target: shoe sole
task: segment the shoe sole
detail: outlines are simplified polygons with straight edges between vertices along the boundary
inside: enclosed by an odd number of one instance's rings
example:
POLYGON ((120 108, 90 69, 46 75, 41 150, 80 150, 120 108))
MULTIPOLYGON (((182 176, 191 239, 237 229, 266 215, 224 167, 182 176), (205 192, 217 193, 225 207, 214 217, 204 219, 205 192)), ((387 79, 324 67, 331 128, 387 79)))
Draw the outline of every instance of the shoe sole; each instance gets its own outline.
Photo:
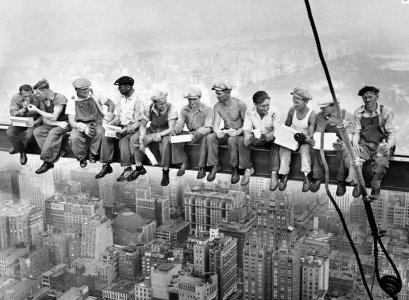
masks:
POLYGON ((38 172, 38 170, 35 171, 36 174, 43 174, 54 168, 54 164, 53 166, 49 168, 45 171, 38 172))
POLYGON ((135 178, 129 178, 133 175, 132 174, 127 177, 126 180, 126 181, 130 181, 128 182, 136 180, 139 176, 145 175, 147 173, 146 169, 142 169, 144 170, 141 170, 135 178))

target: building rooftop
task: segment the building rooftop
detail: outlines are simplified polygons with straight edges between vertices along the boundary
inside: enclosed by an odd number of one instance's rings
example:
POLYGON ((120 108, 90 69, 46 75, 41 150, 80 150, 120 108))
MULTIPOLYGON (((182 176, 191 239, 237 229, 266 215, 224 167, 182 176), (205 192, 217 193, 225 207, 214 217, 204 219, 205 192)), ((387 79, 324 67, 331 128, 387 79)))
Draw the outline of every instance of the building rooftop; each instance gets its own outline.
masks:
POLYGON ((185 221, 178 221, 174 219, 171 219, 157 228, 157 231, 161 231, 176 232, 188 225, 189 225, 189 222, 185 221))
POLYGON ((114 292, 128 293, 135 289, 135 284, 129 281, 122 280, 119 282, 115 282, 110 284, 103 288, 103 290, 116 291, 114 292))
POLYGON ((149 279, 144 279, 143 281, 135 284, 135 288, 136 287, 151 288, 152 287, 151 282, 151 280, 149 279))
POLYGON ((120 229, 135 233, 140 231, 140 227, 142 227, 154 221, 150 220, 144 218, 137 213, 136 213, 128 211, 127 212, 123 212, 118 215, 114 220, 112 224, 113 228, 116 229, 120 229))

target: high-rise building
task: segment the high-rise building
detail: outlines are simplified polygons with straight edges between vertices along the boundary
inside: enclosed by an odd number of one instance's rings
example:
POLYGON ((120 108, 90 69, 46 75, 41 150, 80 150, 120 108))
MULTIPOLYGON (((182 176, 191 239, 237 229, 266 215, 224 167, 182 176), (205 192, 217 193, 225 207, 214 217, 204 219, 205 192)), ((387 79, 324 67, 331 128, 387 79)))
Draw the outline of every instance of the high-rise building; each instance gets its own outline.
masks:
POLYGON ((7 199, 12 200, 12 193, 11 176, 9 172, 5 170, 0 170, 0 193, 1 199, 7 199))
POLYGON ((209 270, 209 255, 210 243, 210 239, 207 235, 206 237, 202 237, 194 238, 190 237, 187 242, 193 245, 192 249, 193 251, 193 273, 196 275, 202 275, 208 272, 209 270))
POLYGON ((70 235, 66 233, 42 233, 41 236, 42 242, 42 246, 47 249, 50 257, 51 262, 55 265, 67 262, 69 257, 68 246, 70 239, 70 235))
POLYGON ((81 182, 81 192, 84 193, 88 193, 90 196, 99 197, 99 185, 97 180, 95 180, 95 175, 98 173, 96 172, 87 171, 83 170, 82 170, 75 169, 71 170, 71 179, 77 181, 81 182))
POLYGON ((178 275, 182 268, 181 264, 164 263, 156 267, 151 269, 151 277, 152 291, 153 293, 152 298, 157 299, 169 299, 168 286, 171 282, 173 277, 178 275))
POLYGON ((179 245, 187 241, 189 234, 190 227, 188 222, 184 221, 178 221, 171 218, 169 221, 156 228, 156 238, 161 240, 168 241, 174 246, 179 245))
POLYGON ((0 277, 11 277, 13 276, 9 276, 8 267, 16 262, 19 258, 24 256, 28 254, 29 252, 29 247, 20 247, 12 246, 5 250, 1 251, 0 252, 0 277))
POLYGON ((142 261, 143 247, 139 246, 133 246, 131 247, 124 247, 118 251, 118 264, 119 278, 135 282, 138 278, 142 277, 142 261))
POLYGON ((48 172, 38 176, 33 176, 33 171, 27 168, 22 170, 19 176, 20 200, 23 203, 36 205, 43 209, 44 209, 46 199, 52 197, 55 193, 54 180, 52 172, 48 172))
POLYGON ((190 223, 191 232, 197 233, 202 232, 208 232, 211 227, 215 227, 224 221, 239 221, 246 217, 249 211, 248 197, 244 192, 238 191, 230 191, 226 189, 218 190, 195 187, 191 189, 186 188, 183 195, 185 207, 185 220, 190 223))
POLYGON ((214 229, 215 233, 214 232, 215 237, 211 239, 209 254, 209 271, 218 274, 218 299, 225 300, 235 292, 237 291, 237 240, 229 236, 221 236, 218 229, 214 229))
POLYGON ((52 266, 47 248, 45 247, 35 250, 24 256, 19 258, 21 276, 22 278, 33 277, 35 278, 47 270, 52 268, 52 266))
POLYGON ((101 254, 105 251, 107 247, 111 246, 113 243, 113 234, 111 221, 105 217, 103 217, 98 215, 83 223, 82 232, 81 257, 88 258, 99 258, 101 254))
POLYGON ((249 189, 250 201, 250 205, 255 208, 260 199, 260 196, 261 192, 265 191, 268 187, 266 178, 263 177, 259 177, 253 176, 250 178, 249 189))
POLYGON ((136 207, 136 212, 143 217, 147 219, 155 220, 158 227, 159 226, 167 222, 170 218, 169 196, 151 195, 151 187, 144 187, 142 188, 136 188, 136 197, 135 201, 136 207))
POLYGON ((328 291, 329 277, 329 257, 310 255, 300 258, 301 282, 301 299, 306 300, 310 300, 317 299, 316 297, 324 292, 328 291))
POLYGON ((111 177, 113 176, 106 176, 98 180, 99 190, 99 198, 103 201, 104 205, 108 205, 113 203, 114 201, 114 182, 112 178, 111 177))

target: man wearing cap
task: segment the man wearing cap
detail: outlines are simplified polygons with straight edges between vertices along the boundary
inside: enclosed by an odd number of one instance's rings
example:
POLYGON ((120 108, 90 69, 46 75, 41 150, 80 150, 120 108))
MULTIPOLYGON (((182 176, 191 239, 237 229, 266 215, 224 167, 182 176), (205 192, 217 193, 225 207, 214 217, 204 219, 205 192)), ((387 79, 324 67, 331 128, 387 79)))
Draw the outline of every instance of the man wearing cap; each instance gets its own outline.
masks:
MULTIPOLYGON (((115 111, 115 117, 109 124, 121 127, 121 131, 116 134, 119 139, 120 159, 120 163, 124 170, 123 172, 117 180, 119 183, 124 181, 132 174, 131 160, 130 139, 134 133, 138 130, 142 116, 144 106, 142 101, 133 88, 134 82, 133 78, 126 76, 122 76, 113 83, 117 85, 120 94, 116 102, 115 111)), ((94 177, 97 179, 101 178, 113 171, 110 164, 113 160, 114 152, 115 138, 103 136, 102 141, 100 162, 104 164, 100 172, 94 177)))
POLYGON ((231 96, 230 95, 232 88, 230 84, 226 82, 216 82, 212 88, 215 92, 218 100, 214 107, 213 133, 207 136, 208 150, 207 165, 213 167, 207 177, 207 181, 214 181, 216 174, 220 169, 218 153, 219 155, 219 145, 228 144, 229 162, 232 168, 231 184, 236 184, 240 179, 238 167, 239 163, 238 154, 238 141, 239 137, 243 132, 243 123, 247 107, 245 103, 241 100, 231 96), (224 121, 224 129, 220 128, 221 119, 224 121))
MULTIPOLYGON (((194 144, 199 143, 199 160, 198 164, 199 170, 197 176, 198 180, 204 178, 206 174, 205 170, 207 151, 206 136, 211 132, 213 117, 212 109, 201 102, 201 90, 195 87, 190 87, 184 96, 188 101, 188 105, 184 106, 180 112, 175 126, 171 132, 170 135, 180 134, 186 124, 189 133, 193 134, 193 138, 191 142, 194 144)), ((187 156, 184 150, 185 143, 172 144, 172 162, 175 164, 182 164, 176 176, 180 176, 184 175, 186 169, 189 168, 189 164, 187 156)))
POLYGON ((252 147, 267 147, 270 151, 270 169, 271 173, 270 190, 273 191, 278 187, 278 178, 277 173, 279 169, 279 147, 273 143, 274 139, 274 129, 280 121, 280 115, 276 107, 270 105, 270 96, 264 91, 258 91, 253 96, 254 107, 246 111, 243 127, 244 136, 239 137, 239 169, 246 169, 240 185, 244 186, 248 184, 251 176, 254 172, 253 166, 250 155, 252 147))
MULTIPOLYGON (((346 160, 348 152, 342 140, 338 125, 342 122, 338 119, 335 105, 332 99, 327 98, 318 102, 321 111, 317 115, 315 131, 321 133, 336 133, 338 140, 333 146, 336 151, 337 161, 338 159, 337 172, 337 185, 336 196, 343 196, 346 191, 345 181, 348 171, 346 163, 349 165, 349 161, 346 160)), ((321 183, 325 181, 324 176, 324 168, 320 153, 320 150, 313 150, 312 181, 310 190, 315 193, 319 190, 321 183)), ((341 115, 343 120, 342 127, 345 128, 350 139, 352 138, 352 134, 353 114, 343 109, 341 111, 341 115)))
POLYGON ((66 108, 66 113, 69 117, 69 123, 73 129, 71 133, 70 141, 73 152, 75 156, 80 163, 81 168, 87 167, 87 157, 91 163, 96 163, 96 158, 99 154, 102 138, 104 135, 105 131, 102 125, 103 122, 108 123, 114 118, 114 113, 115 105, 113 101, 101 95, 94 94, 91 89, 91 83, 88 79, 80 78, 73 81, 73 86, 76 90, 77 98, 69 101, 66 108), (102 108, 104 104, 108 107, 108 111, 105 115, 102 108))
POLYGON ((40 106, 40 101, 34 97, 32 86, 27 84, 20 86, 19 93, 12 96, 10 104, 10 116, 17 117, 32 117, 34 120, 34 127, 22 127, 10 125, 7 130, 6 133, 12 145, 12 147, 9 151, 10 154, 20 153, 20 163, 24 166, 27 162, 27 157, 26 153, 29 145, 34 141, 33 131, 35 127, 42 123, 42 117, 36 112, 28 110, 28 106, 31 105, 38 107, 40 106))
MULTIPOLYGON (((311 165, 310 146, 313 142, 313 136, 316 120, 316 113, 307 105, 309 100, 313 98, 307 89, 295 88, 291 94, 293 95, 292 102, 293 100, 293 105, 289 110, 285 124, 287 126, 289 126, 299 132, 294 137, 300 145, 299 150, 301 154, 301 170, 304 174, 304 178, 302 190, 303 192, 307 192, 310 188, 311 181, 310 177, 311 169, 311 165)), ((288 148, 280 147, 280 166, 279 175, 280 179, 279 186, 279 190, 284 191, 287 185, 288 174, 290 170, 291 158, 292 151, 288 148)))
POLYGON ((163 174, 161 182, 161 186, 167 186, 169 183, 169 167, 171 163, 171 146, 169 138, 169 134, 175 125, 178 115, 177 111, 172 104, 167 102, 167 92, 160 90, 158 90, 153 92, 151 97, 152 103, 144 109, 144 110, 140 124, 139 132, 136 132, 131 138, 131 146, 134 153, 136 168, 127 179, 129 181, 136 180, 140 175, 144 175, 146 171, 142 164, 143 157, 147 146, 152 143, 158 143, 161 157, 161 165, 163 168, 163 174), (150 128, 147 128, 147 124, 150 120, 150 128))
POLYGON ((34 87, 35 92, 40 100, 40 109, 32 105, 28 105, 28 110, 40 114, 43 118, 43 124, 34 129, 34 136, 41 150, 41 154, 40 159, 44 161, 43 165, 39 169, 34 172, 40 174, 44 173, 53 168, 56 161, 65 154, 65 151, 61 149, 62 141, 65 134, 71 129, 68 122, 68 117, 65 113, 66 105, 68 101, 64 95, 52 91, 48 82, 46 79, 41 79, 34 87))
MULTIPOLYGON (((359 160, 368 161, 372 161, 371 198, 376 201, 380 196, 380 185, 384 175, 389 167, 389 161, 394 152, 397 140, 397 130, 393 112, 388 108, 377 103, 379 95, 379 89, 374 86, 364 86, 357 94, 363 98, 364 105, 357 109, 354 114, 354 122, 352 143, 354 151, 359 160)), ((354 167, 350 167, 349 179, 354 186, 353 197, 360 197, 362 191, 358 181, 358 178, 354 167)), ((363 163, 357 163, 361 169, 363 163)))

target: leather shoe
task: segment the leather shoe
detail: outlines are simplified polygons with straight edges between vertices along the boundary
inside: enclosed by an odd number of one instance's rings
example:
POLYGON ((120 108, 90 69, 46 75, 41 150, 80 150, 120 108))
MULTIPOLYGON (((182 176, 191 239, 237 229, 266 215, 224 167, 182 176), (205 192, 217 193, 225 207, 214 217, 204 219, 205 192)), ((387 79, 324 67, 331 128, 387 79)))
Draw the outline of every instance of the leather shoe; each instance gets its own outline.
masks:
POLYGON ((138 167, 133 171, 132 172, 126 179, 128 181, 133 181, 137 179, 138 177, 147 173, 146 169, 142 166, 140 167, 138 169, 138 167))
POLYGON ((19 152, 17 151, 12 147, 8 150, 9 154, 15 154, 19 152))
POLYGON ((355 183, 354 188, 352 193, 353 197, 358 198, 362 195, 362 192, 360 184, 356 184, 355 183))
POLYGON ((80 166, 81 168, 85 168, 87 166, 87 162, 86 158, 81 158, 83 159, 79 160, 80 166))
POLYGON ((241 185, 244 186, 245 186, 249 183, 251 175, 255 174, 254 173, 254 169, 252 168, 248 169, 246 169, 241 181, 241 185))
POLYGON ((126 181, 129 176, 130 176, 132 172, 132 168, 130 167, 126 167, 128 168, 125 168, 122 174, 117 178, 117 182, 122 182, 126 181))
POLYGON ((378 190, 372 190, 371 193, 370 197, 369 197, 371 201, 374 201, 379 200, 380 196, 380 190, 376 189, 378 190))
POLYGON ((184 175, 186 170, 189 169, 189 165, 188 162, 184 162, 180 167, 177 173, 177 176, 182 176, 184 175))
POLYGON ((346 186, 344 181, 338 181, 337 185, 336 196, 341 197, 346 193, 346 186))
POLYGON ((311 192, 317 192, 320 188, 321 183, 325 181, 324 180, 323 178, 313 178, 310 188, 311 192))
POLYGON ((106 175, 113 172, 113 170, 111 166, 109 165, 111 164, 104 164, 101 170, 95 177, 97 179, 103 178, 106 175))
POLYGON ((238 168, 236 167, 232 167, 232 173, 231 180, 231 184, 235 184, 239 182, 240 181, 240 177, 238 168))
POLYGON ((54 164, 53 163, 45 162, 44 162, 42 166, 34 172, 37 174, 42 174, 53 168, 54 168, 54 164))
POLYGON ((272 171, 271 174, 270 187, 270 191, 275 191, 277 189, 278 185, 278 175, 276 171, 272 171))
POLYGON ((26 152, 22 151, 24 152, 20 152, 20 161, 21 165, 25 165, 27 162, 27 157, 26 152))
POLYGON ((302 192, 306 192, 310 190, 311 183, 310 174, 310 173, 306 175, 304 175, 304 179, 303 183, 302 192))
POLYGON ((212 181, 215 179, 217 172, 222 168, 218 165, 214 166, 212 166, 212 168, 207 177, 207 181, 211 182, 212 181))
POLYGON ((286 189, 287 185, 288 178, 288 174, 284 175, 280 174, 279 177, 280 177, 279 188, 280 191, 284 191, 286 189))
POLYGON ((169 170, 163 170, 163 174, 161 182, 161 186, 165 186, 169 185, 170 182, 169 177, 169 170))
POLYGON ((200 167, 198 172, 197 175, 197 179, 201 179, 205 177, 206 176, 206 172, 204 167, 200 167))
POLYGON ((96 163, 97 159, 96 156, 91 153, 89 155, 88 161, 91 163, 96 163))

